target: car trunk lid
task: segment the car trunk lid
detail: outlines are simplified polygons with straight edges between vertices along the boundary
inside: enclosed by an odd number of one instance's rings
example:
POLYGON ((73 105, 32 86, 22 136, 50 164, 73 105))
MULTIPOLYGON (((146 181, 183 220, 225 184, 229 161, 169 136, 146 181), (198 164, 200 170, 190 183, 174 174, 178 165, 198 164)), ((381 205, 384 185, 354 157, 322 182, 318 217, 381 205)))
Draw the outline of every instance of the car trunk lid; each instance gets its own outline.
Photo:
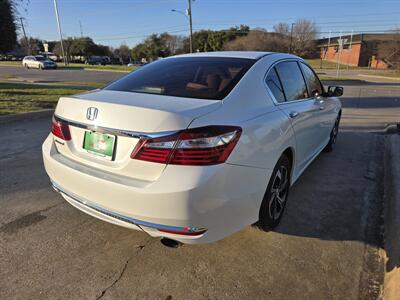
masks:
POLYGON ((70 159, 115 175, 147 181, 155 181, 166 167, 162 164, 130 159, 130 155, 138 142, 140 135, 178 131, 187 128, 194 119, 209 113, 222 105, 221 101, 184 98, 127 92, 98 90, 76 96, 60 98, 54 115, 59 119, 68 122, 71 136, 71 141, 65 141, 55 137, 57 151, 70 159), (103 137, 113 139, 112 155, 108 156, 101 155, 87 149, 89 135, 102 132, 107 135, 103 137))

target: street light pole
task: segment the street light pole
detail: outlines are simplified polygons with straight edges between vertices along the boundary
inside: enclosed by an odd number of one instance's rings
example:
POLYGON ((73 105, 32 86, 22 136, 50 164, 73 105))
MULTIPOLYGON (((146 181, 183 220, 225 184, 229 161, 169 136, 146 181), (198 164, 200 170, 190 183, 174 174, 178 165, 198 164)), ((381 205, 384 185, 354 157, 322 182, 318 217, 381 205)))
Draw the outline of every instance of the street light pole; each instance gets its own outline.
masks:
POLYGON ((192 26, 192 13, 191 4, 192 0, 188 0, 188 8, 187 13, 189 17, 190 36, 189 38, 190 46, 190 53, 193 53, 193 44, 192 37, 193 33, 192 26))
POLYGON ((292 49, 293 35, 293 31, 294 23, 292 23, 291 26, 290 42, 289 54, 290 53, 292 53, 292 49))
POLYGON ((30 42, 27 37, 24 26, 23 20, 22 16, 20 19, 21 25, 23 32, 25 40, 27 44, 28 55, 31 55, 31 51, 30 42))
POLYGON ((61 47, 64 63, 64 65, 67 65, 67 59, 65 55, 63 44, 62 34, 60 22, 59 17, 58 11, 57 0, 54 0, 54 4, 56 16, 58 28, 60 39, 61 47))
POLYGON ((189 39, 190 53, 193 53, 193 37, 192 18, 192 10, 191 5, 193 0, 188 0, 188 7, 186 11, 186 12, 174 9, 170 10, 173 12, 176 12, 183 15, 184 16, 188 19, 189 23, 189 39))

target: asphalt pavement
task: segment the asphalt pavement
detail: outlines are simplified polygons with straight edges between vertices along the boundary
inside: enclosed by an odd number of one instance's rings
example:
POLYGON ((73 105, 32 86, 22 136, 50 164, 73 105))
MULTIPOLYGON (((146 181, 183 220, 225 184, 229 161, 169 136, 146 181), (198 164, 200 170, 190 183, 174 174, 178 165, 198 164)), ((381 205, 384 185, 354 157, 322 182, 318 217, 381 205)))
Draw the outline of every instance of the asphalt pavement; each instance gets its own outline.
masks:
POLYGON ((343 101, 343 121, 337 147, 332 153, 322 153, 310 166, 292 189, 282 223, 272 232, 267 233, 250 226, 219 242, 203 245, 168 248, 143 233, 122 228, 97 220, 73 208, 51 189, 49 180, 43 168, 40 146, 50 130, 50 118, 44 118, 0 125, 0 238, 0 299, 80 299, 143 299, 374 299, 378 298, 383 279, 382 236, 381 232, 383 152, 386 125, 395 122, 400 114, 400 91, 397 85, 371 85, 365 86, 346 86, 343 101))
POLYGON ((127 72, 104 71, 88 70, 73 68, 70 69, 66 68, 60 68, 55 70, 49 69, 42 70, 36 69, 26 69, 22 67, 14 66, 0 66, 0 80, 7 80, 37 83, 55 83, 70 82, 107 83, 115 80, 127 74, 127 72))

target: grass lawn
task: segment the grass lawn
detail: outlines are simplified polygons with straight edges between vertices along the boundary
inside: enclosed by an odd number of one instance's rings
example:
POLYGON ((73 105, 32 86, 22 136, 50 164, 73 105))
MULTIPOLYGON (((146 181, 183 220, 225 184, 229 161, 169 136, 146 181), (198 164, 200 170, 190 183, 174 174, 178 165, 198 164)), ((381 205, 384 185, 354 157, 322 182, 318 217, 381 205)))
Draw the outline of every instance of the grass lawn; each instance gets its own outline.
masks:
MULTIPOLYGON (((321 69, 321 59, 317 58, 318 59, 308 59, 306 60, 307 62, 312 68, 317 69, 321 69)), ((322 69, 336 69, 337 67, 337 66, 336 62, 324 60, 322 62, 322 69)), ((364 69, 362 68, 353 66, 349 66, 342 64, 340 64, 340 69, 342 70, 346 70, 347 68, 352 70, 357 69, 364 69)))
POLYGON ((0 61, 0 65, 9 66, 21 66, 22 68, 22 61, 0 61))
POLYGON ((38 111, 38 110, 55 108, 57 102, 60 97, 84 92, 96 88, 91 86, 73 87, 54 85, 22 84, 24 83, 10 83, 0 82, 0 115, 12 114, 26 112, 38 111))
POLYGON ((329 76, 322 75, 318 76, 321 81, 359 81, 361 82, 362 80, 352 78, 344 77, 335 77, 329 76))
POLYGON ((386 77, 396 78, 400 79, 400 70, 366 70, 361 72, 360 73, 360 74, 369 75, 381 76, 386 77))

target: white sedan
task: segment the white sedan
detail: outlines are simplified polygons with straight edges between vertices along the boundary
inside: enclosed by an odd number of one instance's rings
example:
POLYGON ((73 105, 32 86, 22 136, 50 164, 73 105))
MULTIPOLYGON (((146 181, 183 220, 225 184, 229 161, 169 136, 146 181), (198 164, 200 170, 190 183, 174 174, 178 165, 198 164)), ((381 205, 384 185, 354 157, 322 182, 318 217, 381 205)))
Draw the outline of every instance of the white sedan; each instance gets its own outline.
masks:
POLYGON ((53 118, 51 133, 43 144, 44 165, 54 187, 72 205, 88 214, 108 222, 145 232, 155 237, 162 237, 189 244, 212 242, 223 238, 255 222, 264 230, 273 230, 282 218, 290 187, 323 149, 330 151, 335 145, 341 113, 341 104, 337 97, 343 95, 342 87, 329 87, 327 92, 312 69, 302 58, 287 54, 258 52, 215 52, 183 55, 163 59, 145 66, 102 89, 75 96, 60 98, 53 118))
POLYGON ((49 69, 47 68, 55 69, 57 68, 57 64, 53 61, 41 55, 38 55, 34 56, 25 56, 22 61, 22 65, 27 69, 33 68, 42 69, 49 69))

